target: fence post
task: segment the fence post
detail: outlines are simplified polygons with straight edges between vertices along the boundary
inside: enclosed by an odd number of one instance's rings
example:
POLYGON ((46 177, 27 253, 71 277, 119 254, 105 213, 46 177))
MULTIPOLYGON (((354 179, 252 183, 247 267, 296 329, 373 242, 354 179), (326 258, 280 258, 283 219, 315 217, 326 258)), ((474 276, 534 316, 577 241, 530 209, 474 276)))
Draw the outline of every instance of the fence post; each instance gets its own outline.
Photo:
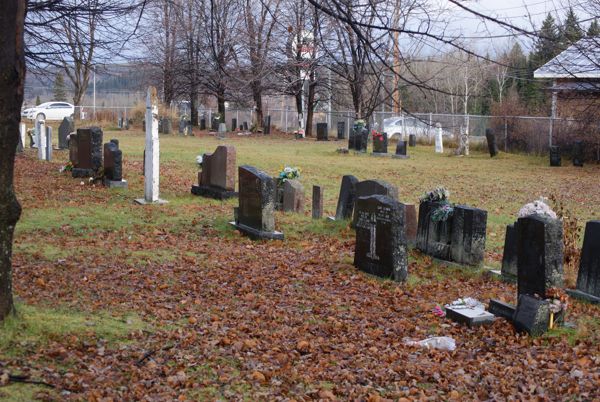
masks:
POLYGON ((507 122, 507 118, 505 115, 504 120, 504 129, 505 139, 504 144, 505 152, 508 152, 508 137, 507 122))

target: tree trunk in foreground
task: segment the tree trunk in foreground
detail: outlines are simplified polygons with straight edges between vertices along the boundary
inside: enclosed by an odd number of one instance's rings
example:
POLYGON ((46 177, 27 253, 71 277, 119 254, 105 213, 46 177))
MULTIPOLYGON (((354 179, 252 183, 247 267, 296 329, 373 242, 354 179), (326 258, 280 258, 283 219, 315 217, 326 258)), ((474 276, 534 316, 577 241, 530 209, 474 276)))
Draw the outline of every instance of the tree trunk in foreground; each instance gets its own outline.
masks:
POLYGON ((25 72, 24 45, 24 21, 26 5, 26 0, 10 0, 1 2, 2 13, 0 13, 0 321, 14 310, 12 290, 12 268, 11 263, 13 238, 15 226, 20 216, 21 208, 16 198, 13 185, 15 156, 19 133, 20 112, 23 100, 23 95, 25 72))

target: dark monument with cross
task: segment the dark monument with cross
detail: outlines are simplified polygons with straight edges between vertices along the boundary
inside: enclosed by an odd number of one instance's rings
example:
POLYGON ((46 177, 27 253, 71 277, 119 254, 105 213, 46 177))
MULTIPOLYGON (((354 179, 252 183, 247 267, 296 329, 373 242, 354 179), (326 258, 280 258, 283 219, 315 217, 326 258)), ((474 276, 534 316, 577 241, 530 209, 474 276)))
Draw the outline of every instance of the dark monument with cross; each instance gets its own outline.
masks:
POLYGON ((79 177, 94 177, 99 171, 102 166, 103 161, 102 154, 102 148, 103 132, 99 127, 79 128, 75 134, 71 134, 69 139, 70 159, 73 166, 72 175, 74 178, 79 177))

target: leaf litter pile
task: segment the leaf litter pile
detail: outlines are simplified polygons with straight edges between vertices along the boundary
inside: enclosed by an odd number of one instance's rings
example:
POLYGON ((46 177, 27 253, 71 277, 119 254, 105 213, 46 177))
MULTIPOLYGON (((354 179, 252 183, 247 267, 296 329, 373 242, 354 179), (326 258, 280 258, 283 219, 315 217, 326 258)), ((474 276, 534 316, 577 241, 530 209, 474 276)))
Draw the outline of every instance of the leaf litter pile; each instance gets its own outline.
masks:
MULTIPOLYGON (((17 188, 25 212, 24 223, 37 208, 52 209, 64 205, 89 211, 108 209, 131 220, 128 225, 86 227, 69 220, 43 229, 17 232, 14 259, 14 288, 21 303, 124 317, 133 313, 146 324, 127 333, 121 340, 109 341, 91 330, 53 337, 29 347, 21 345, 18 353, 2 350, 2 370, 26 374, 52 385, 53 389, 40 388, 37 398, 101 401, 144 400, 362 400, 373 401, 396 400, 529 399, 552 400, 569 398, 588 400, 600 398, 600 352, 598 327, 587 327, 597 320, 599 308, 579 302, 570 303, 568 321, 577 323, 577 330, 555 331, 539 339, 517 334, 509 323, 499 318, 492 326, 469 329, 431 313, 434 307, 468 295, 486 303, 492 297, 514 303, 516 287, 465 269, 442 268, 416 252, 411 255, 408 284, 399 284, 364 275, 352 266, 354 239, 349 232, 341 236, 314 234, 290 241, 254 242, 213 222, 230 217, 231 205, 191 199, 174 206, 144 208, 131 205, 132 194, 141 193, 141 179, 134 177, 128 194, 115 195, 101 187, 81 186, 79 181, 57 173, 58 164, 44 164, 28 156, 17 159, 17 188), (404 338, 420 340, 433 336, 450 336, 457 341, 453 352, 405 345, 404 338), (33 242, 40 250, 27 248, 33 242)), ((163 166, 163 190, 186 194, 190 183, 176 180, 175 167, 163 166)), ((139 171, 139 162, 128 163, 125 171, 139 171)))

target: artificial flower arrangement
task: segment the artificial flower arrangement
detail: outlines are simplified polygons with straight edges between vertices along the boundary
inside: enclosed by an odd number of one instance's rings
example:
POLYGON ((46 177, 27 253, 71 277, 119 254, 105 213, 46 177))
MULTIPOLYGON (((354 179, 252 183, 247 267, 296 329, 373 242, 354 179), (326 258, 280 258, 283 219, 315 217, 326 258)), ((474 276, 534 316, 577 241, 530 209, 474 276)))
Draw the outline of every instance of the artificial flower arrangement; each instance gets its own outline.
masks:
POLYGON ((439 186, 426 193, 420 198, 420 202, 436 202, 440 204, 438 208, 437 208, 431 212, 431 220, 434 222, 444 222, 448 220, 453 215, 454 209, 454 205, 448 201, 450 193, 445 187, 439 186))
POLYGON ((545 215, 555 220, 557 217, 556 213, 546 204, 547 198, 541 196, 539 199, 532 202, 526 204, 519 210, 518 215, 519 218, 534 215, 534 214, 545 215))
POLYGON ((384 138, 383 133, 377 132, 376 130, 372 130, 372 137, 374 141, 376 140, 382 142, 384 141, 384 138))
POLYGON ((290 180, 296 179, 300 177, 300 169, 296 167, 292 167, 287 166, 283 167, 278 176, 278 181, 281 186, 285 181, 290 180))
POLYGON ((566 313, 568 306, 568 296, 563 289, 555 288, 551 288, 546 291, 546 298, 550 303, 549 307, 550 313, 549 329, 553 329, 556 323, 564 321, 564 317, 566 313))
POLYGON ((66 172, 71 172, 73 170, 74 166, 72 162, 70 160, 66 165, 61 168, 60 171, 61 173, 66 172))

